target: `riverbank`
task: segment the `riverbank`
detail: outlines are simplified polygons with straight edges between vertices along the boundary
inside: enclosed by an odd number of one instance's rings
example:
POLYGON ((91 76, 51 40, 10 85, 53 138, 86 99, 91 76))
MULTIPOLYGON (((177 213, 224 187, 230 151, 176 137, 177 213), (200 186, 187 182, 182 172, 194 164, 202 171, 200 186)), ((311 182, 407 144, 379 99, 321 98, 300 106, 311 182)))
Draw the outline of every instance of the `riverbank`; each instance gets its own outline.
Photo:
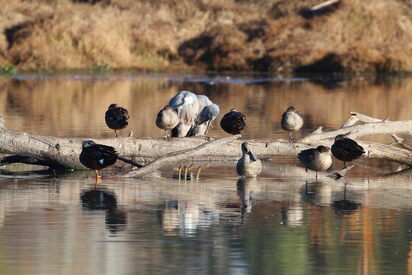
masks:
POLYGON ((309 12, 310 8, 322 1, 308 1, 254 0, 246 1, 184 0, 180 1, 158 0, 153 1, 129 0, 58 0, 44 1, 0 0, 0 31, 0 66, 22 70, 61 69, 79 69, 94 68, 103 70, 113 68, 170 69, 193 69, 265 71, 280 73, 309 72, 364 72, 383 73, 412 71, 412 26, 411 5, 402 0, 377 0, 372 3, 359 0, 341 1, 317 13, 309 12))

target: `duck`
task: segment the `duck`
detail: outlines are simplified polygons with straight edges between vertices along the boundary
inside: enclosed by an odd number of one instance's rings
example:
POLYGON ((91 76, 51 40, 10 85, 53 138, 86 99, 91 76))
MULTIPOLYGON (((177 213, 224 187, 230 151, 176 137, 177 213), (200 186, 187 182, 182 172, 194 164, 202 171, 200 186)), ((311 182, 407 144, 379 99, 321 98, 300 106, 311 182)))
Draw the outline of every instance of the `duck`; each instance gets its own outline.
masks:
POLYGON ((262 172, 262 165, 261 161, 257 158, 255 156, 251 151, 248 142, 243 142, 241 146, 242 153, 242 157, 238 160, 236 168, 238 175, 246 178, 259 176, 258 175, 262 172))
POLYGON ((317 178, 317 173, 320 171, 326 171, 332 164, 332 159, 330 151, 331 150, 327 147, 322 145, 318 146, 319 147, 304 150, 302 151, 298 154, 298 158, 303 166, 304 166, 306 171, 308 169, 312 170, 316 172, 316 180, 317 178))
POLYGON ((362 146, 360 146, 355 140, 345 137, 350 133, 345 134, 337 135, 331 148, 332 155, 339 160, 343 161, 345 168, 347 168, 346 163, 346 162, 351 161, 352 161, 361 157, 365 152, 365 151, 362 146))
POLYGON ((224 115, 220 122, 220 125, 223 130, 228 133, 234 135, 239 134, 246 129, 247 125, 246 122, 246 118, 244 114, 234 109, 233 109, 224 115))
POLYGON ((157 114, 156 122, 156 126, 159 128, 164 130, 166 134, 166 136, 170 141, 170 137, 168 134, 167 130, 171 130, 177 126, 180 122, 177 112, 169 105, 165 105, 161 111, 157 114))
POLYGON ((126 128, 128 124, 129 115, 127 109, 121 107, 116 104, 112 104, 110 105, 109 105, 108 109, 105 114, 105 119, 106 123, 109 128, 114 130, 115 132, 116 137, 118 137, 117 130, 120 130, 126 128))
POLYGON ((85 140, 82 144, 82 151, 79 157, 80 162, 86 167, 95 171, 96 175, 96 180, 100 179, 101 177, 98 172, 98 170, 105 168, 112 165, 116 162, 118 158, 118 154, 113 147, 101 144, 97 144, 91 140, 85 140))
POLYGON ((292 132, 294 132, 300 130, 303 125, 303 118, 300 113, 296 110, 294 106, 289 106, 286 111, 282 114, 281 123, 281 125, 282 129, 289 132, 290 141, 293 142, 294 140, 292 136, 292 132))

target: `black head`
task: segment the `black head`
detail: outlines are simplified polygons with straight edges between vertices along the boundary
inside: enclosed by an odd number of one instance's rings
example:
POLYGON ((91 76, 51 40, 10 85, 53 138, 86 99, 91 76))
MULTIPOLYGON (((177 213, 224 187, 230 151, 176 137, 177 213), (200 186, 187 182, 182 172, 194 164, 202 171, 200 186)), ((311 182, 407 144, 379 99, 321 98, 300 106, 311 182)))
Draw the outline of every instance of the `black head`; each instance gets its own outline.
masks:
POLYGON ((117 107, 119 105, 115 104, 110 104, 112 105, 109 105, 108 109, 112 109, 117 107))
POLYGON ((247 153, 250 152, 249 146, 248 142, 243 142, 241 146, 241 148, 243 153, 247 153))
POLYGON ((94 141, 90 140, 85 140, 84 142, 83 140, 82 147, 82 148, 86 148, 92 146, 96 144, 94 141))
POLYGON ((296 110, 294 106, 289 106, 286 111, 287 112, 295 112, 296 110))
POLYGON ((340 140, 345 138, 345 135, 341 134, 339 136, 338 134, 335 138, 335 141, 340 140))
POLYGON ((348 136, 353 132, 346 132, 348 133, 337 135, 335 138, 335 142, 336 140, 340 140, 346 138, 348 137, 346 136, 348 136))
POLYGON ((328 147, 321 145, 317 147, 317 150, 321 153, 329 152, 330 149, 328 147))

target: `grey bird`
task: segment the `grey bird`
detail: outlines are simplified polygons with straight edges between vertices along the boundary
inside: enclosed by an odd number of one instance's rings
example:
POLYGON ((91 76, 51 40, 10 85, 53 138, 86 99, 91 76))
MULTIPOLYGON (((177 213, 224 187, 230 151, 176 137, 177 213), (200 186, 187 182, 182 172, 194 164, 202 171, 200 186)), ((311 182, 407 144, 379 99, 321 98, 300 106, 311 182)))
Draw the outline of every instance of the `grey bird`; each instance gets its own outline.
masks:
POLYGON ((177 126, 180 122, 179 117, 177 113, 171 106, 167 105, 165 105, 163 109, 157 114, 156 122, 156 126, 159 128, 164 130, 166 134, 166 137, 170 140, 167 130, 171 130, 177 126))
POLYGON ((241 146, 242 152, 243 153, 242 157, 238 160, 236 168, 238 175, 244 177, 255 177, 261 173, 262 169, 262 164, 260 160, 256 158, 254 154, 250 151, 249 145, 247 142, 243 142, 241 146))
POLYGON ((129 115, 127 109, 117 106, 117 104, 111 104, 105 114, 105 119, 107 126, 115 131, 116 138, 117 136, 118 138, 117 130, 124 129, 128 124, 129 115))
POLYGON ((294 141, 294 140, 291 133, 292 132, 298 131, 303 125, 303 118, 299 112, 292 106, 291 106, 287 108, 287 109, 282 115, 281 121, 281 125, 282 129, 289 132, 290 140, 290 141, 294 141))
POLYGON ((313 148, 301 151, 298 155, 298 158, 303 166, 304 166, 306 171, 308 169, 312 170, 316 172, 316 180, 317 178, 317 173, 320 171, 326 171, 332 164, 332 159, 331 155, 330 150, 328 147, 321 145, 316 148, 313 148))
POLYGON ((196 120, 199 113, 199 102, 198 98, 194 93, 187 91, 181 91, 175 95, 171 100, 170 98, 169 105, 177 112, 179 119, 180 123, 172 130, 172 137, 185 137, 190 129, 195 123, 196 120))
POLYGON ((206 135, 210 127, 211 123, 218 115, 220 111, 219 106, 216 104, 212 104, 205 106, 201 112, 199 114, 194 126, 191 129, 188 133, 187 136, 193 136, 202 135, 200 134, 206 135), (204 125, 205 129, 200 128, 204 125))
POLYGON ((334 144, 332 145, 331 150, 333 156, 340 160, 344 162, 345 169, 347 167, 346 164, 347 161, 352 161, 359 158, 361 155, 365 153, 365 152, 362 146, 361 146, 355 141, 351 139, 346 137, 349 133, 346 134, 338 135, 335 138, 334 144))

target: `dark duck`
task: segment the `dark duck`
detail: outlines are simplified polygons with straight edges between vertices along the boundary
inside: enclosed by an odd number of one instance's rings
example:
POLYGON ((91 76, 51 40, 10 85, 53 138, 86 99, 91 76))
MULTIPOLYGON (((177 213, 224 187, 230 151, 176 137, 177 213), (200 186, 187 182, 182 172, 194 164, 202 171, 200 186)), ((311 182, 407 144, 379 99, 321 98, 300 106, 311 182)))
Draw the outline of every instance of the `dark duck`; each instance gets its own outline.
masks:
POLYGON ((117 104, 111 104, 105 114, 105 119, 107 126, 115 131, 116 137, 118 137, 117 130, 120 130, 125 128, 128 124, 129 115, 127 109, 117 106, 117 104))
POLYGON ((339 160, 343 161, 346 169, 346 162, 351 161, 358 159, 361 155, 365 153, 365 152, 362 146, 361 146, 355 141, 351 139, 346 137, 347 134, 343 135, 336 135, 334 143, 331 148, 332 155, 339 160))
POLYGON ((90 169, 95 170, 97 180, 101 177, 98 172, 99 170, 112 165, 116 162, 118 158, 118 154, 114 148, 110 146, 100 144, 96 144, 93 140, 85 140, 82 145, 82 151, 79 157, 80 162, 86 167, 90 169))
POLYGON ((224 115, 220 122, 221 128, 226 132, 233 135, 239 134, 244 130, 246 129, 246 118, 244 114, 233 109, 232 110, 224 115))

